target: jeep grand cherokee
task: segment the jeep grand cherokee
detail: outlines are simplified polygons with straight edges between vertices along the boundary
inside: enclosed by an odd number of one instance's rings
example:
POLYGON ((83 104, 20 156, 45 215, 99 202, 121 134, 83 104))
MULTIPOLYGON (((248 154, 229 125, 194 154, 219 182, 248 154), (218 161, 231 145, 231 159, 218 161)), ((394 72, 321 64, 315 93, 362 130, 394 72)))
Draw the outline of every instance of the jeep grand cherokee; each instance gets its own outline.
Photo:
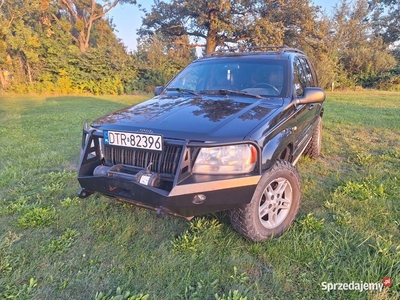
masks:
POLYGON ((297 214, 301 197, 301 188, 299 176, 294 165, 303 153, 315 158, 320 154, 321 144, 323 105, 325 93, 318 85, 316 74, 308 58, 302 51, 285 47, 270 47, 261 51, 239 52, 216 52, 192 62, 178 74, 165 86, 155 88, 155 98, 101 117, 84 128, 78 178, 81 188, 79 196, 83 198, 97 192, 144 207, 156 210, 158 215, 171 214, 189 219, 197 215, 226 210, 230 211, 232 227, 247 238, 254 241, 260 241, 280 234, 289 227, 297 214))

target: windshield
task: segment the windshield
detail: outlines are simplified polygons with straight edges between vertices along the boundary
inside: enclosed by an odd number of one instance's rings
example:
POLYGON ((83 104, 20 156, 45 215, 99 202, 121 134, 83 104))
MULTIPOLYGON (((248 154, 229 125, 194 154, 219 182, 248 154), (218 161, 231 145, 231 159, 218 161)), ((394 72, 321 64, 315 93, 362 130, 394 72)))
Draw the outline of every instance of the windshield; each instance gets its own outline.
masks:
POLYGON ((183 70, 170 82, 166 88, 172 90, 192 91, 198 93, 206 94, 221 90, 238 91, 251 94, 263 96, 274 96, 285 97, 287 94, 288 79, 287 68, 287 60, 249 59, 243 59, 237 58, 221 58, 194 62, 189 65, 183 70))

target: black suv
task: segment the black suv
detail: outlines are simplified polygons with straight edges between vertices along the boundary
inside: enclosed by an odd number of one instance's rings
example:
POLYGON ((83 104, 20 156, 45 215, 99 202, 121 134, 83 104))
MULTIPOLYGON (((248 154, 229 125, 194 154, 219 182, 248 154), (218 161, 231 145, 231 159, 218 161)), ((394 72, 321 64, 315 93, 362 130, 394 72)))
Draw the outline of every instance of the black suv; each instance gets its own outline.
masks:
POLYGON ((81 188, 79 196, 83 198, 97 192, 144 207, 156 210, 158 215, 171 214, 189 219, 197 215, 226 210, 230 211, 232 227, 244 236, 254 241, 260 241, 280 234, 290 226, 298 211, 301 195, 301 187, 298 173, 294 165, 303 153, 315 158, 320 154, 324 92, 318 85, 316 74, 306 55, 299 50, 286 47, 276 47, 250 52, 217 52, 192 62, 166 85, 155 89, 155 97, 147 101, 118 111, 100 118, 84 128, 78 178, 81 188))

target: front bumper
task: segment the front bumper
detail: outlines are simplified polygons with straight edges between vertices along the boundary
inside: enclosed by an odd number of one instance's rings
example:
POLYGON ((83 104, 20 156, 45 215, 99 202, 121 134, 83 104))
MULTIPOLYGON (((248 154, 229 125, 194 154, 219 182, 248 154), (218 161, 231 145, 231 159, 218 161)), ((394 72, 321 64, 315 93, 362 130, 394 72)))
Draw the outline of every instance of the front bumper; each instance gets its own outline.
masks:
MULTIPOLYGON (((199 175, 191 173, 193 149, 199 146, 205 146, 185 141, 164 141, 172 145, 183 148, 172 174, 160 174, 164 179, 164 184, 159 187, 143 184, 136 180, 137 175, 143 168, 121 164, 120 169, 126 169, 130 172, 116 172, 106 171, 99 174, 95 172, 96 168, 104 163, 114 169, 103 155, 104 147, 101 134, 95 130, 84 129, 81 158, 79 167, 78 180, 84 192, 80 193, 82 197, 97 192, 137 205, 174 215, 188 218, 198 215, 231 209, 250 202, 261 176, 260 165, 253 173, 244 175, 199 175)), ((257 148, 260 156, 259 146, 254 144, 257 148)))

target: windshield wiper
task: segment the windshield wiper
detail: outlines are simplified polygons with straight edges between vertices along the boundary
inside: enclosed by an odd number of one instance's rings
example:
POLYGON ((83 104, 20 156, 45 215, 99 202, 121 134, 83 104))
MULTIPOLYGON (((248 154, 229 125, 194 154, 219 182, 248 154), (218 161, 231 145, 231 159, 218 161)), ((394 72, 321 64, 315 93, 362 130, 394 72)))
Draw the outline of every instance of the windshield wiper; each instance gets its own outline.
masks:
POLYGON ((176 91, 180 93, 189 93, 193 95, 199 96, 199 94, 194 91, 189 89, 175 88, 167 88, 164 90, 169 91, 176 91))
POLYGON ((257 94, 253 94, 243 91, 233 90, 225 89, 221 89, 219 90, 204 90, 200 91, 200 94, 212 94, 229 95, 227 94, 241 95, 258 98, 258 99, 262 98, 261 96, 257 94))

